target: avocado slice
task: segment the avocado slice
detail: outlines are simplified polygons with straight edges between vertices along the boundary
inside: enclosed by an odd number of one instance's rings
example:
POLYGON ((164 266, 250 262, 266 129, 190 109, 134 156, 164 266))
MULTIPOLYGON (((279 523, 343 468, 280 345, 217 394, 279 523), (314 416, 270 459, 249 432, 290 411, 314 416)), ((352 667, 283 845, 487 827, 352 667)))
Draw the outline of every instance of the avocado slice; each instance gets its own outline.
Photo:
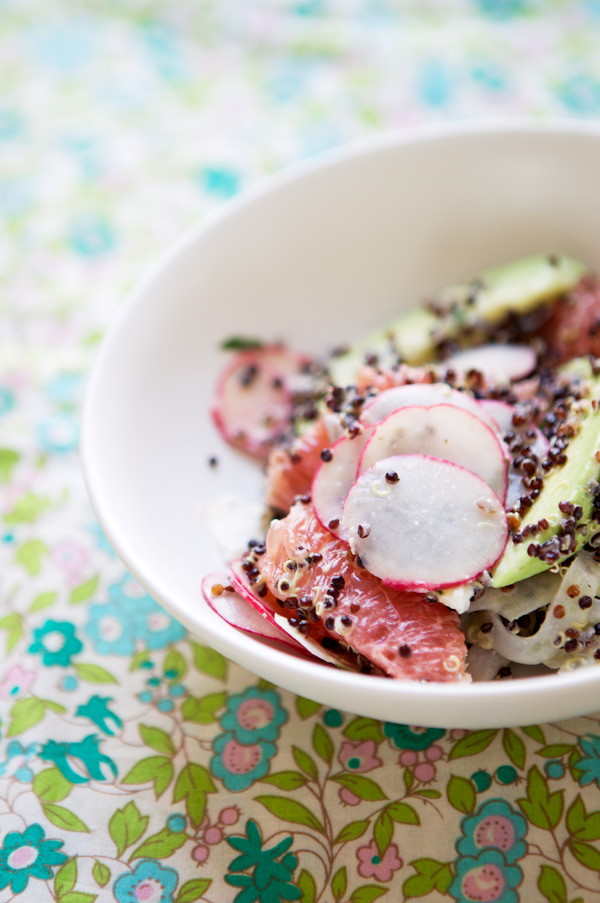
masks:
POLYGON ((478 277, 467 282, 444 289, 429 305, 416 308, 400 315, 384 327, 375 330, 356 342, 351 348, 331 360, 329 367, 331 380, 335 385, 344 386, 351 385, 367 354, 375 354, 383 361, 400 359, 409 365, 419 365, 436 359, 438 345, 443 341, 459 339, 470 328, 482 323, 489 327, 499 324, 511 313, 519 315, 527 313, 542 303, 555 300, 575 286, 588 269, 584 264, 568 256, 544 253, 515 260, 502 266, 485 271, 478 277))
MULTIPOLYGON (((600 479, 600 408, 597 403, 600 398, 600 378, 590 381, 590 396, 581 403, 581 419, 579 431, 570 441, 566 450, 567 461, 563 466, 555 468, 549 472, 539 495, 521 522, 520 533, 528 526, 538 524, 543 518, 548 524, 548 528, 515 545, 511 537, 501 558, 491 573, 491 585, 498 588, 510 585, 549 568, 555 561, 530 556, 528 549, 531 543, 542 544, 555 537, 555 554, 560 548, 559 540, 563 534, 561 525, 569 515, 559 508, 560 503, 570 503, 583 509, 577 525, 590 524, 594 502, 594 492, 600 479)), ((591 530, 586 534, 576 531, 574 545, 565 552, 561 550, 556 559, 559 563, 573 554, 590 538, 591 530)), ((586 368, 581 361, 581 371, 586 368)))

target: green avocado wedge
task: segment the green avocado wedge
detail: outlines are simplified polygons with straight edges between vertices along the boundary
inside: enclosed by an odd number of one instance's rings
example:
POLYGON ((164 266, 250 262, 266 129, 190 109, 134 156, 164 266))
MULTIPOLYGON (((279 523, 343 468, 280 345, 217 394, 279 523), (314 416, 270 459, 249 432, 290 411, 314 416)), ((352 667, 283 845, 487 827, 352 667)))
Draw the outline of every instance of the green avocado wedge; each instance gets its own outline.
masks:
MULTIPOLYGON (((511 585, 549 568, 552 563, 530 555, 528 549, 531 543, 541 544, 551 539, 562 535, 561 524, 566 516, 559 508, 560 502, 568 502, 583 509, 579 525, 589 524, 592 516, 594 483, 600 482, 600 409, 596 403, 600 398, 600 380, 595 379, 590 382, 591 392, 585 403, 579 431, 570 441, 566 451, 567 461, 563 466, 553 469, 546 477, 540 494, 521 522, 519 532, 543 519, 547 520, 548 528, 533 537, 515 545, 510 537, 501 559, 491 573, 492 586, 498 588, 511 585)), ((585 535, 581 532, 576 535, 576 547, 561 555, 558 562, 570 556, 586 542, 591 534, 585 535)))
POLYGON ((329 370, 332 383, 339 386, 348 386, 354 382, 357 372, 369 354, 378 355, 383 361, 400 359, 411 366, 435 361, 437 348, 441 342, 458 339, 476 325, 482 323, 489 328, 501 323, 509 314, 524 315, 545 302, 552 302, 574 287, 589 268, 570 256, 544 253, 512 261, 502 266, 486 271, 472 280, 442 290, 428 306, 421 306, 402 314, 387 324, 366 335, 345 352, 330 361, 329 370))

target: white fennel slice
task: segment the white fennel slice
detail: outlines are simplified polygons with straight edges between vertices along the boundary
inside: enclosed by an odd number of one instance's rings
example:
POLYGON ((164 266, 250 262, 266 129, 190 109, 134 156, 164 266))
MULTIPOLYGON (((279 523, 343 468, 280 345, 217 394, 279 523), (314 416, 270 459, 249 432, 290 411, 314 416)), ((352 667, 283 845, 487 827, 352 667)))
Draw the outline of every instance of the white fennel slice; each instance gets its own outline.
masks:
POLYGON ((356 478, 359 460, 366 444, 376 427, 372 426, 363 428, 363 432, 353 438, 345 436, 330 446, 331 460, 322 459, 315 473, 312 484, 311 495, 314 511, 321 524, 334 535, 342 539, 346 539, 346 532, 341 522, 344 501, 349 490, 356 478))
POLYGON ((443 404, 451 405, 468 411, 480 419, 496 432, 499 432, 499 427, 492 415, 470 394, 453 388, 445 383, 422 383, 408 384, 387 389, 378 394, 365 404, 360 417, 361 422, 365 424, 375 424, 380 422, 398 409, 409 406, 418 406, 429 407, 434 405, 443 404))
POLYGON ((504 502, 507 485, 507 462, 501 444, 492 429, 467 410, 446 403, 429 407, 415 406, 400 408, 375 427, 372 435, 366 444, 360 460, 358 473, 364 472, 379 460, 395 455, 424 454, 460 465, 481 477, 504 502))
POLYGON ((379 461, 359 476, 347 495, 342 518, 352 551, 359 556, 364 567, 388 585, 404 590, 425 591, 457 585, 474 579, 495 564, 503 552, 508 536, 507 519, 501 500, 481 478, 465 468, 441 459, 417 454, 393 456, 379 461))
POLYGON ((456 372, 465 373, 475 370, 481 373, 490 382, 503 384, 522 379, 530 374, 535 368, 537 361, 536 353, 531 347, 517 344, 489 344, 458 352, 433 366, 439 371, 444 372, 452 369, 456 372))
POLYGON ((596 597, 599 581, 598 565, 591 554, 580 552, 562 578, 554 597, 538 597, 539 606, 543 621, 533 633, 529 624, 525 628, 525 633, 521 634, 521 626, 509 618, 517 616, 516 610, 501 612, 490 610, 481 611, 469 616, 465 625, 467 638, 487 648, 491 648, 510 661, 526 665, 544 664, 557 668, 563 666, 568 659, 575 663, 587 644, 595 642, 595 625, 600 621, 600 600, 596 597), (572 649, 567 644, 572 637, 566 630, 572 631, 577 638, 572 649), (587 607, 580 606, 580 599, 588 597, 587 607), (570 595, 574 585, 580 590, 577 596, 570 595))

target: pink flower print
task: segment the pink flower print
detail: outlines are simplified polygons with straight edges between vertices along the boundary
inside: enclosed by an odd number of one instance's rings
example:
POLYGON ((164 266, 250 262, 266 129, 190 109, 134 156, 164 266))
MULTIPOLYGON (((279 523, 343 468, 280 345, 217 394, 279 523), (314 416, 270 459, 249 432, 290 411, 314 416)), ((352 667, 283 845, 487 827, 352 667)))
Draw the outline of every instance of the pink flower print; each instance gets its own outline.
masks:
POLYGON ((352 805, 352 806, 357 805, 361 802, 360 797, 359 797, 347 788, 344 787, 339 790, 339 797, 343 804, 352 805))
POLYGON ((344 768, 360 773, 369 771, 382 765, 382 761, 375 755, 377 747, 374 740, 367 740, 363 742, 355 743, 346 740, 343 745, 339 754, 339 760, 344 768))
POLYGON ((366 878, 374 878, 381 882, 386 882, 391 880, 393 873, 402 867, 403 861, 398 854, 398 847, 394 844, 390 844, 382 857, 380 857, 374 839, 368 846, 364 846, 359 848, 356 855, 359 860, 358 872, 361 877, 366 878))
POLYGON ((0 698, 5 700, 14 699, 27 693, 36 677, 36 671, 27 671, 17 664, 12 667, 5 675, 0 683, 0 698))
POLYGON ((85 549, 73 542, 69 541, 64 541, 56 545, 53 550, 51 558, 53 563, 66 574, 69 585, 73 586, 80 582, 85 565, 87 561, 87 555, 85 549))

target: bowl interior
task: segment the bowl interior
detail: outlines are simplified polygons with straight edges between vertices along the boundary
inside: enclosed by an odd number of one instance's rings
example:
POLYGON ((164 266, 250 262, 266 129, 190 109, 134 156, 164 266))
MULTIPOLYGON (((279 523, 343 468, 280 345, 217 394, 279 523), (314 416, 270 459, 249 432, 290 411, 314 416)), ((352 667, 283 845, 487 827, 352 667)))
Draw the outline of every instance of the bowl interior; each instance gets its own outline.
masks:
POLYGON ((600 671, 458 687, 413 684, 345 673, 280 653, 228 627, 209 610, 200 593, 201 578, 224 564, 207 521, 207 504, 222 495, 261 499, 261 469, 224 445, 209 418, 216 376, 224 360, 218 344, 232 334, 284 340, 299 349, 319 352, 343 343, 442 286, 514 257, 543 250, 566 252, 600 267, 600 207, 597 184, 600 132, 589 126, 457 128, 386 138, 303 167, 222 208, 212 220, 185 236, 151 271, 125 305, 102 347, 88 390, 82 432, 82 457, 91 499, 105 531, 128 567, 152 594, 191 629, 230 658, 279 685, 329 704, 381 719, 453 727, 481 727, 555 720, 593 710, 600 685, 600 671))

